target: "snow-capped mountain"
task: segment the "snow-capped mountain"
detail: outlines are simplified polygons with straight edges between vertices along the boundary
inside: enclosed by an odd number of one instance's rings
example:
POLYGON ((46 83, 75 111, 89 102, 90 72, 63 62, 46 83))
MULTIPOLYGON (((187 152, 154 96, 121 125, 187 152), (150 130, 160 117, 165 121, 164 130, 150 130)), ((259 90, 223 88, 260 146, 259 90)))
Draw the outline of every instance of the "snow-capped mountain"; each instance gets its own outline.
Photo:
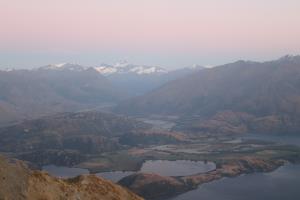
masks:
POLYGON ((38 68, 40 70, 66 70, 79 71, 83 71, 91 68, 95 70, 99 73, 103 75, 107 76, 115 74, 130 74, 143 75, 156 74, 160 74, 169 73, 166 69, 156 66, 138 65, 134 64, 130 64, 126 61, 122 61, 112 65, 106 64, 102 64, 98 66, 90 67, 88 67, 76 64, 68 63, 53 64, 45 66, 38 68))
POLYGON ((5 68, 0 68, 0 71, 9 72, 16 70, 15 69, 7 67, 3 67, 5 68))
POLYGON ((101 76, 105 76, 106 79, 115 86, 125 92, 130 96, 140 95, 159 87, 165 83, 187 75, 203 68, 202 66, 196 65, 180 69, 174 70, 169 71, 161 67, 155 66, 143 65, 131 64, 126 61, 122 61, 114 64, 103 64, 96 66, 84 66, 77 64, 67 63, 53 64, 42 67, 34 69, 38 71, 40 70, 46 73, 51 72, 62 72, 58 74, 63 74, 67 75, 74 74, 80 72, 87 72, 87 73, 101 76))
POLYGON ((75 71, 83 71, 88 69, 89 68, 78 64, 68 63, 60 63, 58 64, 52 64, 37 68, 37 70, 58 70, 62 71, 66 70, 75 71))
POLYGON ((98 71, 100 73, 108 76, 116 73, 119 74, 127 73, 134 74, 142 75, 151 74, 163 74, 169 72, 165 69, 157 66, 154 66, 140 65, 130 64, 126 61, 122 61, 113 65, 102 64, 99 66, 93 68, 98 71))

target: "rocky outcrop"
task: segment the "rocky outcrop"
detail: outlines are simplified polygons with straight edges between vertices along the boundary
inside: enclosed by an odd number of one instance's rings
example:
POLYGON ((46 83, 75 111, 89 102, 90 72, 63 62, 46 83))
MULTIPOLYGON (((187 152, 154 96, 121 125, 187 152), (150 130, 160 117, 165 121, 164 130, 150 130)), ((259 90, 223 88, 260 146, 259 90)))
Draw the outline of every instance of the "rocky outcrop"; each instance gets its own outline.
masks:
POLYGON ((0 199, 29 200, 54 200, 58 199, 71 200, 77 199, 78 200, 94 200, 98 199, 105 200, 141 200, 143 199, 124 188, 116 184, 93 175, 78 176, 78 177, 70 179, 62 179, 53 177, 43 172, 30 170, 23 162, 16 160, 8 160, 3 157, 0 157, 0 199))

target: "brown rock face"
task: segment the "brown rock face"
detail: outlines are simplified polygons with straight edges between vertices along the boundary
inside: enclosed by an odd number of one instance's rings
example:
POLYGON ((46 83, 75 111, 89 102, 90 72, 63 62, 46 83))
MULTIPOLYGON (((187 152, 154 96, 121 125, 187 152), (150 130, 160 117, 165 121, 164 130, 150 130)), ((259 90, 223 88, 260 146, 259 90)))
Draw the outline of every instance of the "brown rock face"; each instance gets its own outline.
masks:
POLYGON ((80 176, 72 179, 61 179, 52 177, 46 173, 38 171, 33 171, 27 168, 23 162, 14 160, 9 161, 2 157, 0 157, 0 199, 11 200, 11 199, 18 200, 55 200, 59 199, 68 200, 131 200, 143 200, 141 198, 131 192, 116 184, 93 175, 80 176))

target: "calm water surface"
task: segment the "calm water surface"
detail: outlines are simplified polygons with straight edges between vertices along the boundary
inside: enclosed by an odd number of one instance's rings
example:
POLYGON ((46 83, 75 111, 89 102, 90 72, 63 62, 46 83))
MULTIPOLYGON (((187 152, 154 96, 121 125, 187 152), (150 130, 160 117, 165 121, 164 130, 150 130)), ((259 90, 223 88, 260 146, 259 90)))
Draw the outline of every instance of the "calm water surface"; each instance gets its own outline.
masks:
POLYGON ((206 172, 213 170, 216 168, 215 164, 211 162, 196 161, 180 160, 174 161, 160 160, 156 160, 154 161, 146 161, 143 165, 140 171, 142 172, 151 173, 151 172, 159 174, 165 176, 183 176, 206 172))
POLYGON ((43 171, 47 171, 50 174, 54 176, 65 178, 75 177, 79 175, 85 174, 89 174, 89 170, 85 169, 77 168, 64 167, 52 165, 47 165, 42 168, 43 171))
MULTIPOLYGON (((171 200, 254 200, 300 200, 300 165, 295 165, 289 164, 269 173, 257 173, 244 175, 232 178, 224 178, 220 180, 201 185, 198 189, 185 193, 174 198, 171 200)), ((141 170, 148 172, 154 171, 160 173, 163 175, 172 175, 178 173, 185 174, 191 174, 187 172, 193 172, 197 173, 201 171, 209 170, 213 169, 214 165, 210 163, 202 165, 204 162, 182 161, 147 161, 141 170)), ((81 174, 89 174, 88 170, 78 168, 58 167, 53 165, 49 165, 42 168, 44 170, 55 176, 67 178, 70 177, 74 177, 81 174)), ((135 172, 106 172, 104 173, 98 173, 98 175, 116 182, 122 178, 135 172)))
POLYGON ((105 172, 97 173, 96 175, 106 179, 110 180, 114 182, 117 182, 123 178, 132 174, 136 172, 128 171, 114 171, 112 172, 105 172))
MULTIPOLYGON (((213 170, 216 168, 215 164, 211 162, 196 161, 180 160, 175 161, 157 160, 153 161, 151 160, 145 162, 140 170, 141 172, 150 173, 156 173, 165 176, 182 176, 205 172, 213 170)), ((53 165, 43 166, 43 170, 48 172, 52 175, 66 178, 73 177, 77 176, 81 174, 89 174, 89 170, 77 168, 59 167, 53 165)), ((116 171, 114 172, 109 172, 97 173, 97 175, 102 177, 116 182, 124 177, 136 172, 128 172, 116 171)))
POLYGON ((300 165, 286 165, 272 172, 268 173, 259 173, 244 175, 238 177, 232 178, 226 178, 199 186, 199 188, 197 189, 178 196, 171 199, 174 200, 242 200, 300 200, 300 165))
MULTIPOLYGON (((171 199, 174 200, 239 200, 300 200, 300 165, 287 165, 269 173, 259 173, 244 175, 233 178, 223 178, 223 179, 202 185, 197 189, 178 196, 171 199)), ((194 174, 202 172, 206 172, 215 169, 215 164, 211 162, 206 162, 198 161, 198 162, 183 160, 171 161, 161 160, 151 161, 151 160, 144 163, 140 171, 149 173, 153 172, 165 176, 181 176, 194 174)), ((275 136, 250 134, 240 137, 243 139, 256 139, 275 142, 282 144, 300 145, 300 136, 275 136)), ((65 178, 74 177, 83 174, 87 174, 90 172, 86 169, 61 167, 49 165, 42 168, 52 175, 65 178)), ((115 172, 110 172, 98 173, 97 175, 116 182, 124 177, 136 172, 127 172, 117 171, 115 172)))

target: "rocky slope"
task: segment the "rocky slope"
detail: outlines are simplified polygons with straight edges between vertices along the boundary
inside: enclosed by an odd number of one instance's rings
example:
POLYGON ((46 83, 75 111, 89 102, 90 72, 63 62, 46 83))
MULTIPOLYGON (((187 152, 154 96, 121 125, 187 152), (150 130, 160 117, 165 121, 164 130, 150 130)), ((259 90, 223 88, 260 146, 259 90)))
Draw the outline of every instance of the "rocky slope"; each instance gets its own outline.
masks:
POLYGON ((93 200, 97 199, 106 200, 141 200, 143 199, 129 191, 116 184, 93 175, 78 176, 78 177, 70 179, 62 179, 53 177, 41 171, 33 171, 27 168, 27 167, 23 162, 16 160, 8 160, 1 156, 0 157, 0 199, 29 200, 54 200, 59 199, 72 200, 76 199, 93 200))
POLYGON ((140 97, 125 102, 116 108, 117 111, 132 114, 144 114, 179 115, 182 117, 180 121, 186 120, 189 123, 187 127, 191 125, 200 132, 218 132, 215 127, 223 127, 222 131, 231 133, 238 132, 283 133, 299 133, 300 129, 299 123, 300 109, 300 56, 287 56, 277 60, 262 63, 246 61, 241 61, 209 69, 204 69, 198 72, 188 76, 168 83, 160 88, 140 97), (230 119, 225 119, 227 114, 230 119))

